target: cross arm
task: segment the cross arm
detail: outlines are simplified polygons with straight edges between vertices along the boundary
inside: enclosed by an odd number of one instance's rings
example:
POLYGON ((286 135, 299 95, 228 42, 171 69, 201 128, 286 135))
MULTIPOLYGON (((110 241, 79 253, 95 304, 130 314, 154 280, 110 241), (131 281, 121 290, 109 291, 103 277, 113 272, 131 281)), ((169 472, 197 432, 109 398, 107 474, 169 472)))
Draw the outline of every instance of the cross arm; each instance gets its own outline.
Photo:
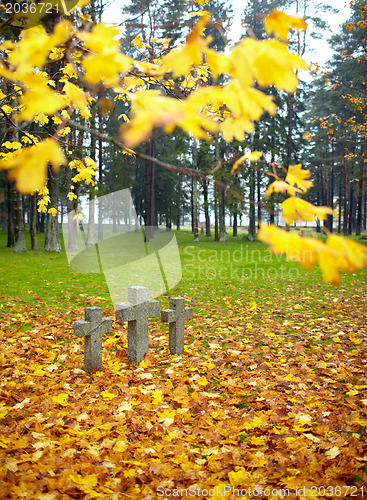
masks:
POLYGON ((185 311, 184 309, 185 315, 185 320, 189 320, 193 318, 193 313, 192 308, 188 307, 185 307, 185 311))
POLYGON ((115 309, 115 314, 116 320, 121 321, 131 321, 135 319, 135 313, 134 309, 135 309, 134 305, 132 303, 126 302, 128 303, 116 304, 115 309))
POLYGON ((74 334, 75 334, 80 337, 84 337, 90 335, 91 331, 91 325, 89 321, 81 320, 79 321, 75 321, 74 324, 74 334))
POLYGON ((176 321, 176 311, 171 309, 163 309, 161 312, 161 321, 168 323, 172 323, 172 322, 176 321))

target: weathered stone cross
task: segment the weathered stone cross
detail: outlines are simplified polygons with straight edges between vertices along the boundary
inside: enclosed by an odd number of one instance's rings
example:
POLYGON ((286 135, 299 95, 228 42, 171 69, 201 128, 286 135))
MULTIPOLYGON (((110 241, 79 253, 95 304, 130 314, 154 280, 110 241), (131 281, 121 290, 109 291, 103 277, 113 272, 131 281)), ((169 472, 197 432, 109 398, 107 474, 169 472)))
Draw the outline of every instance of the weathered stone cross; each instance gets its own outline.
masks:
POLYGON ((85 320, 75 321, 74 324, 74 333, 80 337, 84 337, 84 366, 86 371, 89 372, 102 369, 102 334, 107 333, 112 331, 112 319, 104 318, 102 316, 102 307, 89 307, 85 309, 85 320))
POLYGON ((192 319, 192 308, 185 307, 185 299, 181 297, 170 298, 170 309, 165 309, 161 311, 161 321, 169 323, 169 347, 171 354, 184 354, 184 324, 185 320, 192 319))
POLYGON ((148 352, 149 346, 149 318, 155 317, 159 317, 160 309, 160 305, 159 301, 153 300, 149 300, 149 292, 148 288, 140 286, 128 287, 128 303, 116 304, 115 309, 116 321, 128 321, 128 362, 131 363, 139 364, 143 356, 148 352))

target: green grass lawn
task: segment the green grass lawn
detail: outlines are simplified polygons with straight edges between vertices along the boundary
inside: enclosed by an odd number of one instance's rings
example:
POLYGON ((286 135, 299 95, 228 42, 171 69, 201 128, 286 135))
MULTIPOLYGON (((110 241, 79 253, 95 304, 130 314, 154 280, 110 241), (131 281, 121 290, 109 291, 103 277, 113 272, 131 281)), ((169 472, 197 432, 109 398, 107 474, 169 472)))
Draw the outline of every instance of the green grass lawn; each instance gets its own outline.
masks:
MULTIPOLYGON (((230 296, 234 300, 240 300, 243 305, 256 298, 263 300, 284 294, 313 293, 315 302, 321 300, 324 293, 340 295, 352 292, 356 285, 366 285, 367 271, 363 271, 350 275, 344 274, 339 289, 324 283, 317 267, 311 271, 307 271, 295 262, 287 262, 286 257, 273 255, 266 246, 259 242, 248 242, 243 232, 236 238, 229 236, 228 241, 223 243, 215 242, 213 237, 201 236, 199 243, 193 243, 191 231, 179 231, 175 233, 179 247, 182 270, 182 279, 178 285, 161 297, 163 301, 167 301, 169 296, 183 294, 189 301, 198 300, 204 305, 206 299, 210 300, 215 299, 220 304, 225 304, 230 296)), ((62 309, 80 307, 98 303, 108 311, 113 307, 103 274, 95 272, 91 273, 77 272, 76 269, 87 270, 93 259, 88 256, 88 249, 76 257, 70 269, 65 253, 51 253, 40 250, 15 254, 12 248, 6 248, 6 235, 0 235, 0 297, 2 309, 13 308, 15 303, 37 307, 42 311, 55 306, 62 309)), ((136 246, 134 239, 131 252, 117 263, 121 264, 143 256, 135 251, 136 246)), ((40 234, 37 239, 42 249, 44 241, 44 235, 40 234)), ((26 234, 26 246, 30 248, 29 234, 26 234)), ((108 248, 116 255, 114 244, 108 248)), ((151 251, 155 249, 153 238, 151 251)), ((112 259, 110 268, 115 264, 112 259)), ((106 244, 102 242, 100 249, 106 244)))

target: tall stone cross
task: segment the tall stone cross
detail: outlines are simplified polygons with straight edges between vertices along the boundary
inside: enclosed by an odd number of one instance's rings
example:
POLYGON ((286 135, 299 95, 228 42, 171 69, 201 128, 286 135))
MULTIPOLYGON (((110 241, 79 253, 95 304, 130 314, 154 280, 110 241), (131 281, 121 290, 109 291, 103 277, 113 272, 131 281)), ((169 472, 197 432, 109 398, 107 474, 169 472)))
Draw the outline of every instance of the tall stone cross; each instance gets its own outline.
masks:
POLYGON ((184 354, 184 326, 185 320, 192 319, 192 308, 185 307, 185 299, 181 297, 170 298, 170 309, 165 309, 161 311, 161 321, 169 323, 169 347, 171 354, 184 354))
POLYGON ((89 372, 102 369, 102 334, 105 333, 112 332, 112 319, 104 318, 102 316, 102 307, 89 307, 85 309, 85 320, 77 321, 74 322, 74 333, 80 337, 84 337, 84 366, 86 371, 89 372))
POLYGON ((128 321, 128 362, 131 363, 139 364, 143 356, 148 352, 149 346, 149 318, 155 317, 159 317, 160 311, 160 305, 159 301, 153 300, 149 300, 149 289, 141 286, 128 287, 128 303, 116 304, 115 309, 116 321, 128 321))

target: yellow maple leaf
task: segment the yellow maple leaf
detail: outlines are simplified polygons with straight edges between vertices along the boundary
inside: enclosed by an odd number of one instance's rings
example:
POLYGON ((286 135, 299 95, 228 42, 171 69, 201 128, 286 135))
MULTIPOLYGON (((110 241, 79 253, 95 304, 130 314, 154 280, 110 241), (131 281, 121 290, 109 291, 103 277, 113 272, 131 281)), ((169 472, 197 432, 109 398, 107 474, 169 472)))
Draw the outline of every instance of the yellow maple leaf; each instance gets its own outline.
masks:
POLYGON ((200 385, 204 386, 208 384, 208 381, 206 377, 203 377, 201 378, 196 382, 200 385))
POLYGON ((77 474, 69 474, 70 479, 79 486, 94 487, 98 484, 98 478, 96 474, 93 474, 87 475, 83 477, 81 475, 77 474))
POLYGON ((152 394, 154 399, 153 403, 159 403, 163 401, 164 400, 164 396, 162 391, 158 389, 156 390, 154 390, 152 394))
POLYGON ((288 32, 291 27, 297 30, 307 30, 307 24, 302 18, 285 14, 284 12, 272 9, 271 13, 265 17, 264 24, 266 33, 269 37, 273 32, 276 37, 286 40, 288 36, 288 32))
POLYGON ((290 165, 288 168, 288 172, 285 180, 291 185, 293 186, 297 185, 301 191, 305 192, 314 185, 312 181, 305 180, 311 176, 310 170, 302 170, 302 164, 298 164, 296 165, 290 165))
POLYGON ((99 83, 104 83, 107 85, 112 86, 118 84, 121 78, 120 73, 127 72, 132 66, 130 58, 122 54, 116 53, 105 53, 101 54, 90 54, 83 59, 82 66, 85 72, 85 77, 91 84, 95 85, 99 83))
POLYGON ((16 189, 23 194, 29 194, 34 192, 43 188, 46 182, 46 176, 48 164, 52 164, 55 171, 59 170, 59 165, 66 163, 66 159, 60 150, 56 140, 49 138, 32 146, 24 148, 18 151, 15 157, 8 161, 4 160, 0 160, 0 170, 5 169, 9 170, 9 178, 15 180, 16 184, 16 189))
POLYGON ((228 478, 232 486, 236 486, 241 485, 248 484, 251 479, 251 473, 247 471, 243 468, 238 468, 240 469, 236 471, 232 471, 228 473, 228 478))
POLYGON ((297 234, 293 232, 288 232, 279 228, 274 225, 266 225, 262 224, 256 238, 271 246, 270 249, 277 254, 286 253, 289 260, 296 261, 308 269, 311 269, 317 261, 317 253, 323 246, 322 242, 309 238, 302 238, 297 234))
POLYGON ((117 395, 113 393, 111 393, 108 391, 102 391, 101 394, 102 398, 106 400, 110 400, 115 399, 113 398, 117 397, 117 395))
POLYGON ((87 96, 83 90, 72 83, 68 81, 64 85, 63 90, 68 100, 68 105, 79 111, 82 118, 86 119, 92 116, 89 107, 89 101, 87 96))
POLYGON ((262 41, 262 50, 258 55, 254 62, 254 68, 256 79, 260 85, 265 87, 273 85, 279 90, 283 90, 289 93, 295 92, 298 84, 298 79, 294 71, 296 69, 307 69, 308 65, 298 56, 289 52, 285 44, 275 39, 262 41))
POLYGON ((190 70, 192 66, 200 65, 202 61, 202 53, 208 46, 211 40, 203 38, 203 33, 206 25, 210 17, 208 14, 204 14, 199 20, 192 31, 186 38, 186 43, 179 47, 172 49, 169 53, 162 57, 162 70, 168 73, 171 72, 174 78, 186 75, 190 70))
POLYGON ((68 401, 68 394, 66 393, 61 393, 56 396, 52 396, 52 401, 63 406, 67 406, 69 404, 68 401))
POLYGON ((274 181, 274 182, 270 184, 265 192, 265 196, 270 197, 271 194, 275 192, 276 193, 287 192, 289 195, 294 196, 298 193, 302 193, 302 191, 296 187, 292 186, 287 182, 281 181, 274 181))
POLYGON ((327 218, 327 214, 333 214, 333 209, 329 207, 316 207, 310 203, 300 198, 296 197, 288 197, 280 206, 283 210, 283 218, 288 225, 292 224, 293 221, 304 220, 308 221, 312 221, 316 218, 325 220, 327 218))
POLYGON ((338 264, 342 270, 349 272, 353 272, 358 269, 362 269, 367 266, 367 247, 349 239, 336 235, 329 235, 326 244, 327 247, 338 252, 339 254, 339 259, 338 264))
POLYGON ((42 73, 36 73, 38 74, 33 74, 22 76, 21 81, 23 85, 29 89, 19 98, 19 103, 22 108, 22 110, 16 118, 20 121, 31 121, 37 114, 51 115, 65 106, 65 97, 50 88, 48 84, 48 79, 46 75, 42 73))

